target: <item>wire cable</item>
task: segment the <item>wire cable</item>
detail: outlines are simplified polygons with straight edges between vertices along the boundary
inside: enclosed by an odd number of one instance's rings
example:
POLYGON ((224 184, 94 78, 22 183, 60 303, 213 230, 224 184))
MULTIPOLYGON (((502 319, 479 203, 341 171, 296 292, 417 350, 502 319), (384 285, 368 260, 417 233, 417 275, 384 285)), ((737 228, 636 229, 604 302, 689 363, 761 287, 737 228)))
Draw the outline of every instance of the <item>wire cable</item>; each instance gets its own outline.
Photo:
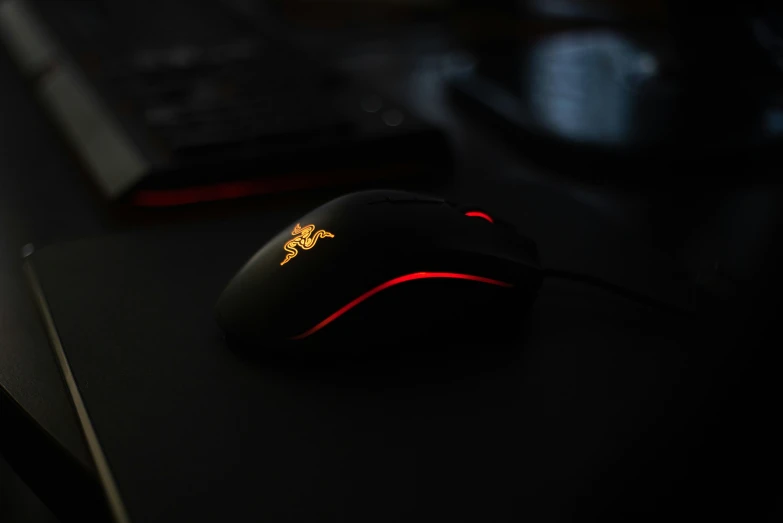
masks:
POLYGON ((567 271, 548 269, 543 272, 545 278, 551 278, 569 281, 584 284, 604 290, 634 302, 656 309, 670 313, 692 317, 696 317, 696 312, 687 308, 669 303, 607 281, 601 278, 589 275, 567 271))

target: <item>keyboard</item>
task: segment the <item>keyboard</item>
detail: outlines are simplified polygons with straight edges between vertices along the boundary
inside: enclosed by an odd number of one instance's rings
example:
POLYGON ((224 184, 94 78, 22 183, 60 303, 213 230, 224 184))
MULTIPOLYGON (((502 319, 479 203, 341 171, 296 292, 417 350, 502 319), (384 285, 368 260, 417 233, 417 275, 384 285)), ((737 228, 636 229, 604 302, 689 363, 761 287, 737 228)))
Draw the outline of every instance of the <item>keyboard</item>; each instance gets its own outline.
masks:
POLYGON ((0 0, 0 34, 52 117, 81 158, 88 172, 107 198, 139 205, 163 206, 340 184, 360 184, 374 180, 413 176, 425 177, 448 170, 450 153, 443 134, 403 108, 286 43, 265 38, 259 30, 217 2, 170 0, 123 2, 115 0, 0 0))

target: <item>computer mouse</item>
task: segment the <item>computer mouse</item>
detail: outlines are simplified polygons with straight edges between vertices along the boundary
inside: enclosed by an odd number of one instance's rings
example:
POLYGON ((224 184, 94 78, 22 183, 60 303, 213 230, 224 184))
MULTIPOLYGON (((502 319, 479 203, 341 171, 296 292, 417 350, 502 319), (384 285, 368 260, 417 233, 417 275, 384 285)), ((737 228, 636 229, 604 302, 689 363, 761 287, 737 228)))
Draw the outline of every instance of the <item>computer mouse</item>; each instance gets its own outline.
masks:
POLYGON ((542 281, 535 242, 517 233, 514 227, 486 211, 427 196, 392 190, 373 190, 345 195, 318 207, 281 231, 256 252, 230 281, 216 303, 216 321, 230 337, 248 343, 265 345, 322 342, 369 344, 405 340, 432 344, 487 339, 518 330, 526 308, 533 302, 542 281))

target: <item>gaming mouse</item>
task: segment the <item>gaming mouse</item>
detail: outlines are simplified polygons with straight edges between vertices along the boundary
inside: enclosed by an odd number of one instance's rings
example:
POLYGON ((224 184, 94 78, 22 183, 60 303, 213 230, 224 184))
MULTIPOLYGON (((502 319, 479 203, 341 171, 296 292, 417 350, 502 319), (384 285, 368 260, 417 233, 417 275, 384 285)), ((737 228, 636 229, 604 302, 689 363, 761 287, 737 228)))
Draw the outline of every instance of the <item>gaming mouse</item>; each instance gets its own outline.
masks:
POLYGON ((229 337, 252 343, 272 344, 355 340, 372 343, 407 340, 437 343, 448 340, 489 339, 494 334, 515 330, 522 317, 520 312, 532 302, 542 281, 535 243, 517 233, 512 226, 481 210, 457 205, 440 199, 392 190, 371 190, 343 196, 322 205, 284 229, 259 250, 230 281, 217 302, 215 318, 229 337))

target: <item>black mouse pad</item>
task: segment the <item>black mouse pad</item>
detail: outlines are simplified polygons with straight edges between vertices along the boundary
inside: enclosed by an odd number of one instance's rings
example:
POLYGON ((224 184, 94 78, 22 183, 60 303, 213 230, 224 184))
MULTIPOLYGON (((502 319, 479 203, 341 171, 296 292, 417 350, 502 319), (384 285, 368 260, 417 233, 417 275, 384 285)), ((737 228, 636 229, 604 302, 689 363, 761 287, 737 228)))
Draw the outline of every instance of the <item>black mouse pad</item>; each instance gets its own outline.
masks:
POLYGON ((79 241, 41 249, 27 259, 29 276, 46 304, 58 336, 52 339, 65 375, 73 373, 72 391, 93 456, 107 466, 100 480, 114 502, 116 519, 136 522, 207 521, 518 521, 571 521, 606 514, 647 514, 664 496, 650 485, 672 484, 672 466, 686 478, 683 454, 690 443, 674 436, 691 422, 704 393, 702 382, 689 366, 690 348, 662 317, 606 293, 569 283, 546 282, 531 314, 501 328, 520 330, 520 340, 514 347, 472 347, 467 351, 445 347, 439 356, 418 358, 410 352, 373 356, 373 339, 363 341, 366 352, 353 359, 329 358, 326 352, 307 358, 271 358, 231 350, 213 319, 213 306, 226 281, 261 244, 301 213, 294 210, 274 216, 195 226, 181 226, 79 241))

